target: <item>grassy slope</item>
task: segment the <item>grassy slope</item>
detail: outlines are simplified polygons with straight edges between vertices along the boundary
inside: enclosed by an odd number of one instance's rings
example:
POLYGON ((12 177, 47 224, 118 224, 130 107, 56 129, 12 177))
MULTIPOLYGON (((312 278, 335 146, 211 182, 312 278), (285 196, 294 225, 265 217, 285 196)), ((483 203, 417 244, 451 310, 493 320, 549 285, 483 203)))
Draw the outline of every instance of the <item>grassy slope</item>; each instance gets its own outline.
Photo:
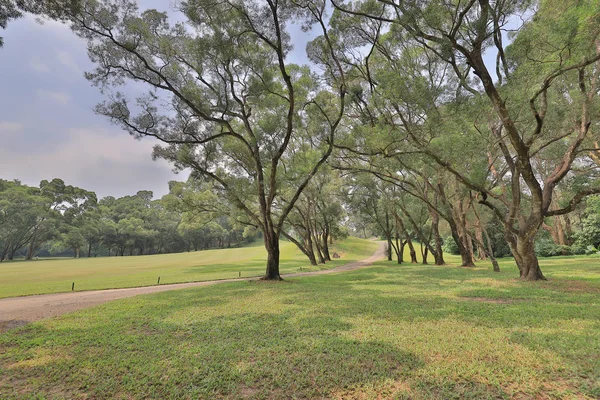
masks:
POLYGON ((152 398, 159 399, 266 398, 273 399, 306 398, 526 399, 533 398, 577 399, 600 398, 600 261, 597 257, 541 260, 548 282, 530 283, 515 280, 515 266, 497 275, 485 268, 469 269, 385 263, 358 271, 325 276, 289 279, 284 282, 245 282, 147 295, 119 301, 32 325, 0 335, 0 398, 90 398, 103 399, 152 398))
MULTIPOLYGON (((70 291, 74 281, 76 290, 86 290, 155 285, 160 275, 161 284, 222 279, 238 277, 239 272, 245 277, 264 275, 266 260, 266 251, 262 245, 250 247, 237 248, 186 253, 127 257, 105 257, 93 258, 23 261, 0 264, 0 298, 34 294, 51 293, 70 291)), ((332 246, 332 252, 336 251, 343 257, 327 264, 328 268, 368 257, 378 248, 375 242, 353 238, 349 238, 332 246)), ((310 265, 305 257, 291 242, 281 242, 281 272, 286 273, 309 269, 310 265)))

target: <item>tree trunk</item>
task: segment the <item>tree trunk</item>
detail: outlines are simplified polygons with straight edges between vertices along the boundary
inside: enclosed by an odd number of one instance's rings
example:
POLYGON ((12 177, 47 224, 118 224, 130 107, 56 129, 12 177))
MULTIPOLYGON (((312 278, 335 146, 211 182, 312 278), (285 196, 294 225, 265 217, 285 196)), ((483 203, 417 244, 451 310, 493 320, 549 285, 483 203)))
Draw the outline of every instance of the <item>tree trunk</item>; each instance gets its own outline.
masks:
POLYGON ((400 241, 402 242, 400 250, 400 260, 398 261, 404 262, 404 248, 407 243, 409 246, 411 259, 411 263, 416 263, 416 254, 413 247, 409 234, 406 229, 404 224, 398 213, 395 213, 395 217, 397 228, 399 228, 400 233, 406 237, 406 241, 400 241))
POLYGON ((280 276, 279 269, 279 260, 280 256, 279 241, 279 235, 271 228, 271 232, 264 232, 264 242, 266 250, 268 255, 267 259, 266 274, 260 279, 265 280, 283 280, 280 276))
POLYGON ((92 244, 90 241, 88 244, 88 248, 87 257, 90 258, 91 256, 92 244))
POLYGON ((446 264, 444 259, 443 256, 443 251, 440 247, 440 249, 436 249, 436 251, 432 253, 434 257, 434 264, 437 265, 444 265, 446 264))
MULTIPOLYGON (((427 247, 427 252, 432 251, 430 252, 435 253, 435 249, 431 246, 431 240, 432 232, 430 232, 428 237, 426 237, 421 226, 417 223, 411 215, 401 203, 400 208, 405 216, 409 221, 413 227, 414 231, 417 235, 420 240, 421 246, 421 253, 424 258, 423 263, 425 264, 427 263, 426 259, 427 259, 426 253, 423 252, 423 246, 427 247)), ((440 244, 440 250, 441 248, 441 242, 440 244)))
POLYGON ((486 230, 484 230, 484 233, 486 237, 487 241, 487 245, 488 255, 490 257, 492 264, 494 273, 495 272, 500 272, 500 268, 496 258, 493 252, 491 241, 488 234, 486 230))
POLYGON ((525 237, 516 236, 514 242, 508 242, 520 272, 520 278, 523 280, 533 281, 540 280, 546 280, 540 269, 538 259, 535 253, 534 246, 534 239, 525 237))
POLYGON ((564 228, 566 239, 566 243, 567 245, 571 245, 573 244, 572 235, 571 223, 570 218, 568 214, 567 214, 563 216, 565 223, 564 228))
MULTIPOLYGON (((570 232, 570 222, 567 215, 561 215, 557 216, 551 217, 552 225, 549 225, 545 223, 542 223, 542 228, 550 233, 553 241, 556 245, 571 245, 569 238, 570 232)), ((553 207, 557 209, 561 207, 558 200, 558 196, 553 196, 551 203, 553 207)))
POLYGON ((465 241, 462 235, 458 231, 456 224, 450 224, 451 230, 451 234, 454 240, 457 245, 461 259, 461 267, 474 267, 475 265, 473 261, 473 255, 469 252, 469 248, 465 245, 465 241))
POLYGON ((400 264, 402 263, 401 247, 400 244, 401 240, 399 239, 399 235, 397 231, 396 230, 395 237, 395 243, 393 243, 393 247, 396 254, 397 259, 397 263, 400 264))
POLYGON ((33 258, 33 254, 35 250, 35 243, 37 236, 36 238, 35 232, 29 244, 26 256, 26 260, 30 260, 33 258))
POLYGON ((405 246, 407 243, 407 241, 402 241, 401 239, 400 243, 399 254, 400 259, 399 262, 404 262, 404 250, 405 246))
POLYGON ((467 245, 465 246, 466 242, 463 237, 463 238, 459 238, 459 243, 462 243, 459 245, 459 249, 461 257, 461 266, 464 267, 475 267, 475 263, 473 261, 473 256, 471 250, 470 252, 471 247, 467 245))
POLYGON ((475 227, 475 234, 478 260, 486 261, 487 257, 487 252, 484 246, 483 231, 483 229, 481 225, 481 221, 477 218, 477 223, 475 227))
POLYGON ((325 263, 325 260, 320 243, 320 242, 319 238, 315 235, 313 238, 313 242, 315 246, 317 251, 316 251, 320 265, 325 263))
POLYGON ((430 214, 432 218, 432 231, 434 238, 434 251, 432 253, 434 257, 435 265, 445 265, 445 261, 443 257, 442 241, 441 237, 439 233, 439 214, 434 210, 430 207, 430 214))
POLYGON ((387 250, 386 248, 388 262, 393 260, 392 255, 392 237, 388 211, 386 211, 385 216, 385 220, 386 224, 385 228, 385 232, 387 243, 387 250))
POLYGON ((326 225, 324 230, 323 237, 323 249, 324 257, 326 261, 331 261, 331 258, 329 250, 329 243, 328 245, 330 235, 329 233, 329 229, 328 225, 326 225))
POLYGON ((318 265, 313 249, 311 248, 312 249, 308 250, 305 252, 304 253, 308 258, 311 265, 316 266, 318 265))
POLYGON ((473 211, 476 219, 476 228, 477 232, 475 236, 477 241, 478 249, 481 249, 487 257, 489 257, 492 263, 494 273, 495 272, 500 272, 500 268, 496 258, 493 251, 492 242, 488 233, 487 228, 481 219, 478 212, 476 207, 473 207, 473 211))
POLYGON ((411 239, 409 238, 407 238, 407 243, 409 247, 409 251, 411 259, 411 263, 418 263, 416 252, 416 251, 413 244, 411 239))
POLYGON ((312 238, 310 232, 306 232, 308 233, 305 241, 304 251, 301 247, 301 250, 306 254, 310 261, 312 265, 316 266, 317 264, 316 256, 315 256, 312 238))
POLYGON ((20 249, 18 248, 13 246, 10 250, 8 256, 8 260, 14 260, 14 257, 15 253, 20 249))
POLYGON ((316 222, 311 221, 309 212, 306 212, 304 217, 305 221, 305 227, 307 236, 307 240, 310 245, 311 252, 313 252, 313 244, 316 250, 316 255, 320 264, 325 264, 325 259, 322 250, 319 237, 316 226, 315 227, 316 222))
POLYGON ((4 261, 9 250, 10 246, 10 242, 7 242, 4 247, 3 246, 2 252, 0 255, 0 262, 4 261))
POLYGON ((312 241, 307 242, 306 241, 304 245, 300 243, 300 242, 290 235, 283 231, 282 234, 289 240, 297 246, 302 252, 304 254, 307 256, 311 264, 311 265, 316 266, 317 264, 316 258, 312 247, 312 241))
POLYGON ((546 278, 543 274, 535 252, 534 243, 535 235, 532 237, 527 235, 523 235, 508 233, 507 238, 508 244, 519 269, 519 275, 522 280, 531 281, 546 280, 546 278))
POLYGON ((451 230, 451 234, 457 245, 461 256, 461 267, 475 267, 473 249, 467 226, 467 214, 468 206, 464 207, 464 199, 458 198, 452 203, 447 203, 451 208, 451 216, 448 220, 451 230))
POLYGON ((422 263, 422 264, 427 265, 428 263, 427 259, 429 250, 428 247, 421 244, 422 263))

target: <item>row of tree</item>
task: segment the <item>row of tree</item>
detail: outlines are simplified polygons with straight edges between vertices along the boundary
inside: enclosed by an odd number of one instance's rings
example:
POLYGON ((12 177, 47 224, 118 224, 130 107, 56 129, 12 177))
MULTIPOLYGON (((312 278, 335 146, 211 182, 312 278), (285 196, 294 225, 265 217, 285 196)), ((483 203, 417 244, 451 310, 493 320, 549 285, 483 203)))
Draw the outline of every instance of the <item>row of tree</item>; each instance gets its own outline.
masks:
POLYGON ((11 260, 18 254, 29 260, 38 255, 71 254, 75 257, 103 255, 116 256, 167 253, 206 249, 213 247, 228 247, 256 239, 256 231, 247 231, 224 214, 206 213, 199 216, 183 208, 183 197, 179 195, 187 188, 185 183, 171 182, 171 193, 155 201, 151 191, 140 191, 135 195, 116 198, 110 196, 97 200, 95 193, 67 185, 60 178, 51 181, 42 181, 39 187, 31 187, 16 181, 0 180, 0 261, 7 259, 11 260))
POLYGON ((540 232, 549 231, 554 241, 568 243, 569 217, 589 195, 599 193, 598 96, 600 77, 600 3, 594 0, 349 1, 335 0, 187 0, 177 4, 183 22, 169 23, 169 14, 155 10, 140 11, 134 0, 49 1, 54 17, 69 20, 75 33, 88 42, 88 53, 97 68, 85 76, 110 96, 95 109, 136 137, 154 137, 165 144, 156 148, 153 155, 170 161, 179 169, 190 168, 201 181, 211 181, 213 192, 227 203, 238 222, 262 231, 268 256, 265 279, 279 279, 279 240, 292 224, 306 250, 315 239, 325 248, 326 205, 310 199, 327 164, 347 174, 365 173, 378 181, 362 185, 359 175, 349 194, 359 211, 376 222, 387 235, 389 254, 408 243, 410 228, 423 246, 422 255, 432 254, 437 264, 443 262, 440 220, 447 224, 466 267, 473 264, 474 249, 493 258, 492 234, 485 227, 490 220, 497 224, 524 280, 545 279, 539 267, 535 246, 540 232), (293 45, 288 28, 298 22, 319 34, 306 48, 312 67, 295 65, 288 60, 293 45), (118 88, 129 82, 144 83, 149 92, 132 101, 118 88), (368 208, 384 199, 385 207, 367 213, 368 208))
MULTIPOLYGON (((16 181, 0 180, 0 261, 20 256, 30 259, 38 255, 115 256, 168 253, 236 246, 261 236, 255 226, 242 223, 245 215, 219 195, 214 185, 192 178, 185 182, 170 182, 168 194, 154 201, 151 191, 140 191, 135 195, 116 198, 110 196, 98 200, 93 192, 67 185, 62 180, 42 181, 39 187, 31 187, 16 181)), ((343 238, 350 234, 365 237, 376 235, 386 239, 388 260, 395 258, 399 264, 405 261, 428 263, 430 254, 435 264, 445 264, 443 252, 461 254, 463 265, 473 266, 477 260, 491 260, 495 271, 500 271, 495 257, 511 256, 511 252, 502 232, 501 223, 489 212, 478 210, 475 195, 470 191, 444 192, 443 204, 429 204, 426 185, 422 187, 423 192, 414 192, 419 187, 416 183, 406 190, 401 190, 397 182, 379 178, 372 173, 348 174, 327 167, 320 171, 301 196, 284 225, 283 236, 298 247, 314 266, 331 260, 329 245, 334 239, 343 238), (406 246, 411 260, 403 260, 406 246)), ((600 197, 592 196, 567 219, 547 219, 536 239, 536 252, 543 256, 594 253, 600 244, 600 197)), ((441 184, 439 188, 447 188, 453 185, 441 184)))

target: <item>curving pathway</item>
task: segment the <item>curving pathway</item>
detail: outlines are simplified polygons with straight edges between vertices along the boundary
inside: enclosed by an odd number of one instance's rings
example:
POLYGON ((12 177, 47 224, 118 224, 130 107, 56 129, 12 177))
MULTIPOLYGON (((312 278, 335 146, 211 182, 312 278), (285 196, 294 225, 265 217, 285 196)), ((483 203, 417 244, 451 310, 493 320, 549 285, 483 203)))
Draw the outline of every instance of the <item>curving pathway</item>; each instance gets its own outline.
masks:
MULTIPOLYGON (((142 294, 147 294, 192 287, 205 286, 229 282, 258 280, 260 278, 238 278, 213 281, 208 281, 130 288, 88 291, 38 295, 0 299, 0 332, 39 320, 53 317, 114 300, 136 296, 142 294)), ((282 278, 309 276, 334 273, 355 270, 372 264, 385 257, 385 244, 382 242, 376 252, 369 258, 340 266, 335 268, 321 271, 306 272, 289 274, 283 274, 282 278)))

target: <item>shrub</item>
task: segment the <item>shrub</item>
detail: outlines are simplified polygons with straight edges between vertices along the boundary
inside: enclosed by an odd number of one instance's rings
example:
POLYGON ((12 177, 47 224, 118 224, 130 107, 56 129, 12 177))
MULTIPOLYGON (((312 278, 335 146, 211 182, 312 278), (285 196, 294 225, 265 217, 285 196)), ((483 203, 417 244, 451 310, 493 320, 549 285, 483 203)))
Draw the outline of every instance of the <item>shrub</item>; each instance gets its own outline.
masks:
POLYGON ((444 252, 456 255, 460 254, 458 246, 452 236, 447 236, 444 240, 442 247, 442 248, 444 252))
POLYGON ((575 244, 571 246, 571 254, 576 255, 581 255, 586 254, 586 248, 576 244, 575 244))
POLYGON ((550 240, 544 239, 536 241, 535 248, 536 253, 538 256, 545 257, 560 256, 573 254, 570 246, 562 245, 557 245, 550 240))

